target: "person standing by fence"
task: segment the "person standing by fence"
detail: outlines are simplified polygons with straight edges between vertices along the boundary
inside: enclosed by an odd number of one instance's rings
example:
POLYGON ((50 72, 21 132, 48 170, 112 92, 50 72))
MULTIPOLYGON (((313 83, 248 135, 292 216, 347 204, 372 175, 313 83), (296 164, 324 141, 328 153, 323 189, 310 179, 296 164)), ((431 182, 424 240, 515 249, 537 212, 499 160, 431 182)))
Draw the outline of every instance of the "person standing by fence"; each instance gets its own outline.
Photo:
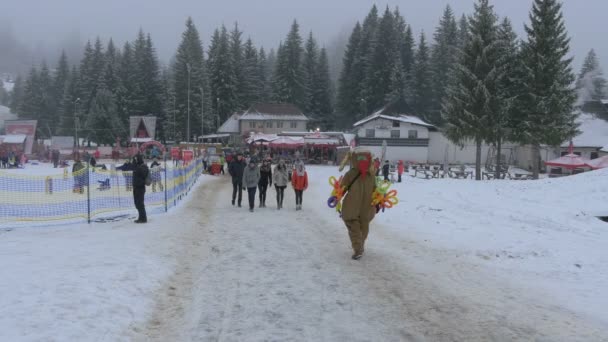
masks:
POLYGON ((138 210, 139 216, 135 223, 147 223, 147 218, 144 200, 146 188, 146 180, 149 176, 149 170, 147 166, 144 162, 142 154, 138 154, 136 158, 136 166, 133 172, 133 189, 134 203, 137 210, 138 210))
POLYGON ((74 187, 73 192, 81 194, 85 193, 84 192, 84 173, 86 172, 85 167, 80 160, 80 159, 77 158, 72 168, 72 173, 74 181, 74 187))

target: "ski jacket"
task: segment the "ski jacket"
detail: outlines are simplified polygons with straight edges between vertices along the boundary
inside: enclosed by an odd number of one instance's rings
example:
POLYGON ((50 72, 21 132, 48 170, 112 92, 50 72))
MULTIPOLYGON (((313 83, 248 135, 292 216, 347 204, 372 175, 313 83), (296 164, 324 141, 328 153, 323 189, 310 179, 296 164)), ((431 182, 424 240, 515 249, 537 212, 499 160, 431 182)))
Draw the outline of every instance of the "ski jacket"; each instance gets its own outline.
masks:
POLYGON ((342 217, 344 221, 353 220, 362 220, 371 221, 375 215, 375 207, 371 205, 372 199, 372 195, 376 188, 375 177, 372 175, 368 174, 364 177, 362 177, 357 169, 353 168, 345 174, 340 185, 347 188, 346 191, 347 191, 342 204, 342 217))
POLYGON ((295 190, 306 190, 308 186, 308 181, 307 172, 305 171, 303 175, 299 175, 297 174, 299 173, 294 171, 292 175, 292 185, 295 190))
POLYGON ((260 176, 259 185, 265 186, 268 185, 272 186, 272 171, 270 165, 266 167, 260 167, 260 176))
POLYGON ((404 166, 403 162, 399 162, 398 167, 398 174, 403 174, 404 172, 404 166))
POLYGON ((229 167, 228 171, 232 178, 232 183, 235 184, 239 184, 243 183, 243 175, 246 165, 244 161, 238 161, 238 159, 234 159, 229 165, 229 167))
POLYGON ((252 168, 248 166, 244 170, 242 183, 243 187, 250 188, 257 188, 260 178, 260 171, 258 167, 256 166, 252 168))
POLYGON ((389 164, 384 164, 382 169, 383 175, 388 177, 390 169, 390 168, 389 164))
POLYGON ((149 173, 149 169, 145 163, 142 164, 138 165, 133 172, 133 187, 139 189, 145 189, 146 183, 145 185, 146 179, 149 173))
POLYGON ((287 186, 289 179, 288 171, 286 167, 281 168, 277 165, 274 170, 273 177, 273 181, 276 187, 277 186, 282 187, 287 186))

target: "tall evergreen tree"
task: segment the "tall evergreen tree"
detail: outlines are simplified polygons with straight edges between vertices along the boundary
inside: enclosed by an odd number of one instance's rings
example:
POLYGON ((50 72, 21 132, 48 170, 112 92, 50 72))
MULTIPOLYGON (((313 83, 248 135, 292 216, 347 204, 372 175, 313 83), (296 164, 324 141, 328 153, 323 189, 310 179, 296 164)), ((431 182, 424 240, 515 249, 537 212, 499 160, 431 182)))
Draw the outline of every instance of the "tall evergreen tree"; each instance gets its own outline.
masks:
POLYGON ((131 42, 125 42, 118 64, 119 88, 114 90, 116 101, 118 117, 121 122, 125 127, 129 125, 129 118, 135 111, 136 106, 134 98, 139 91, 136 88, 137 83, 136 78, 135 62, 133 48, 131 42))
POLYGON ((491 113, 490 130, 490 135, 487 140, 496 146, 496 160, 495 179, 500 179, 500 174, 501 156, 502 144, 505 139, 509 138, 514 127, 514 118, 519 109, 519 91, 522 68, 517 37, 508 18, 504 18, 498 28, 497 35, 498 54, 500 59, 497 67, 500 77, 497 90, 500 103, 498 107, 498 111, 491 113))
POLYGON ((356 96, 353 100, 358 102, 360 108, 362 113, 356 119, 366 116, 375 109, 375 105, 369 97, 371 92, 370 87, 365 83, 369 76, 373 74, 372 63, 372 58, 376 49, 377 32, 380 20, 379 19, 377 7, 373 4, 372 8, 366 17, 361 28, 361 36, 352 68, 353 72, 353 81, 355 85, 355 92, 356 96))
POLYGON ((580 72, 578 76, 576 84, 580 103, 583 104, 588 101, 598 101, 606 97, 606 80, 603 76, 603 72, 600 66, 594 49, 591 49, 585 59, 580 72))
POLYGON ((434 37, 435 42, 432 48, 431 58, 431 62, 433 74, 433 107, 429 119, 431 123, 437 126, 442 126, 441 112, 441 102, 446 93, 447 83, 448 76, 457 60, 458 38, 458 30, 456 21, 451 7, 448 5, 445 9, 443 15, 435 32, 434 37))
POLYGON ((278 52, 275 73, 273 79, 273 92, 274 100, 281 103, 291 103, 304 110, 306 103, 306 97, 304 73, 304 69, 302 63, 303 50, 301 37, 299 33, 299 26, 295 20, 294 21, 284 44, 280 48, 278 52))
POLYGON ((19 118, 30 119, 37 119, 37 116, 40 111, 41 94, 38 70, 34 65, 30 70, 27 78, 24 85, 23 90, 23 97, 19 107, 17 111, 19 118))
POLYGON ((58 130, 58 134, 65 135, 74 135, 75 115, 79 109, 78 107, 80 103, 79 98, 79 76, 75 65, 73 66, 70 72, 61 100, 59 125, 58 130))
POLYGON ((16 114, 21 106, 23 100, 24 86, 24 82, 22 76, 18 75, 16 79, 11 93, 10 100, 10 112, 16 114))
POLYGON ((538 178, 540 167, 540 144, 546 144, 552 146, 557 146, 576 135, 577 127, 575 123, 576 115, 573 110, 576 97, 576 92, 572 85, 575 79, 571 66, 572 59, 568 57, 570 39, 568 38, 561 10, 561 3, 556 0, 535 0, 530 15, 530 25, 525 25, 527 40, 522 43, 522 58, 525 69, 523 83, 521 87, 524 104, 518 120, 519 126, 516 130, 520 142, 531 145, 533 150, 533 172, 534 178, 538 178))
POLYGON ((1 105, 5 106, 9 104, 9 95, 8 91, 4 88, 4 83, 1 78, 0 81, 0 105, 1 105))
POLYGON ((258 101, 263 102, 267 102, 271 92, 270 84, 269 80, 271 79, 266 53, 263 47, 261 47, 259 52, 258 65, 258 73, 260 80, 259 92, 258 101))
POLYGON ((498 92, 500 76, 499 66, 500 52, 497 42, 497 18, 488 0, 477 0, 474 14, 469 21, 470 38, 466 42, 460 62, 455 67, 453 84, 449 88, 443 106, 443 113, 446 124, 445 131, 449 139, 456 143, 463 144, 470 139, 474 140, 476 145, 476 179, 481 181, 481 145, 491 134, 492 116, 499 112, 501 103, 498 92))
POLYGON ((65 90, 66 84, 68 80, 70 71, 68 62, 67 57, 65 51, 62 51, 61 55, 54 73, 54 77, 53 96, 58 104, 61 102, 61 99, 65 90))
POLYGON ((324 46, 320 51, 316 70, 314 100, 316 107, 316 112, 319 113, 320 128, 324 130, 331 129, 334 125, 332 116, 333 112, 331 87, 331 80, 329 70, 329 66, 326 48, 324 46))
POLYGON ((392 13, 387 6, 384 14, 380 20, 373 40, 374 48, 368 51, 370 55, 367 59, 369 62, 366 69, 366 74, 363 91, 363 97, 367 102, 368 108, 375 109, 383 107, 391 94, 391 76, 394 70, 394 65, 398 60, 397 58, 400 54, 398 41, 400 41, 396 31, 395 19, 392 13))
POLYGON ((406 90, 406 100, 409 102, 412 96, 412 91, 413 73, 415 61, 415 39, 414 39, 411 27, 408 25, 406 29, 405 34, 403 38, 403 43, 401 53, 401 58, 406 84, 405 88, 406 90))
POLYGON ((432 74, 429 51, 423 31, 420 36, 420 41, 416 52, 412 83, 412 98, 411 100, 412 106, 416 114, 428 121, 432 118, 431 114, 433 103, 432 74))
POLYGON ((252 40, 249 38, 246 42, 244 47, 243 72, 243 81, 241 99, 242 104, 240 109, 244 109, 254 103, 260 101, 262 94, 264 85, 262 79, 260 64, 257 50, 253 44, 252 40))
POLYGON ((315 87, 318 83, 317 79, 317 69, 319 50, 316 41, 313 36, 312 32, 310 32, 305 48, 303 60, 305 89, 306 95, 304 111, 308 114, 315 116, 319 115, 319 107, 317 103, 315 103, 315 87))
POLYGON ((358 84, 355 84, 355 72, 354 68, 356 64, 356 59, 358 55, 358 50, 361 39, 361 25, 357 22, 350 36, 349 41, 344 54, 343 61, 343 65, 338 82, 338 87, 337 104, 340 120, 344 128, 354 122, 356 118, 363 114, 358 90, 358 84))
POLYGON ((182 40, 178 48, 173 67, 173 88, 175 89, 176 101, 178 112, 176 116, 176 131, 179 135, 175 139, 189 140, 188 133, 188 122, 190 129, 190 136, 196 135, 201 133, 201 88, 205 85, 203 65, 204 62, 203 49, 199 34, 191 18, 188 18, 186 22, 186 29, 182 35, 182 40), (188 103, 189 105, 190 119, 188 121, 188 103))
POLYGON ((467 17, 463 14, 460 19, 459 21, 458 28, 458 34, 457 45, 459 50, 462 50, 464 47, 468 38, 469 30, 469 25, 467 17))
POLYGON ((210 69, 209 71, 212 105, 217 116, 215 123, 216 128, 240 106, 238 101, 237 90, 236 70, 234 67, 234 52, 230 36, 226 29, 223 25, 221 29, 214 37, 211 44, 208 64, 210 69))
POLYGON ((235 96, 233 105, 229 105, 229 102, 224 102, 223 107, 222 118, 226 118, 238 109, 242 109, 250 104, 245 102, 241 96, 244 92, 245 78, 245 74, 244 55, 242 39, 242 32, 238 27, 238 23, 235 23, 233 30, 230 33, 230 50, 232 61, 232 65, 234 76, 234 96, 235 96))

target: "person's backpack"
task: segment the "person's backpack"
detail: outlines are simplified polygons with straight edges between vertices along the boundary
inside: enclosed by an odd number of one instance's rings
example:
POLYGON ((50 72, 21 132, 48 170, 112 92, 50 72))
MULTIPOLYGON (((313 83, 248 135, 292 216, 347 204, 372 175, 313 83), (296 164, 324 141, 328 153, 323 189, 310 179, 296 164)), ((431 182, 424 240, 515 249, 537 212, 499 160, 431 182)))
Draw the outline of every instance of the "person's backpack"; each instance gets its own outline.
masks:
POLYGON ((148 172, 145 179, 145 184, 146 186, 150 186, 152 183, 151 174, 150 176, 150 171, 148 171, 148 172))

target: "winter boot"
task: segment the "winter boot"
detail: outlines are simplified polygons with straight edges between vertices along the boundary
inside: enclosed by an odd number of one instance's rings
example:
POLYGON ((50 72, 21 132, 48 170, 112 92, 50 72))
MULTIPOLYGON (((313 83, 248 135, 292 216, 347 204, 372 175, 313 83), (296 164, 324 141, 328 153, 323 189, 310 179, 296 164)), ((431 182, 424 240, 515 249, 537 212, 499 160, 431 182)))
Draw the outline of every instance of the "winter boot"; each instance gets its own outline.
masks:
POLYGON ((356 254, 353 254, 351 258, 354 260, 358 260, 361 259, 362 255, 363 254, 358 253, 354 253, 356 254))
POLYGON ((253 210, 255 209, 251 208, 248 210, 253 213, 255 211, 253 210))

